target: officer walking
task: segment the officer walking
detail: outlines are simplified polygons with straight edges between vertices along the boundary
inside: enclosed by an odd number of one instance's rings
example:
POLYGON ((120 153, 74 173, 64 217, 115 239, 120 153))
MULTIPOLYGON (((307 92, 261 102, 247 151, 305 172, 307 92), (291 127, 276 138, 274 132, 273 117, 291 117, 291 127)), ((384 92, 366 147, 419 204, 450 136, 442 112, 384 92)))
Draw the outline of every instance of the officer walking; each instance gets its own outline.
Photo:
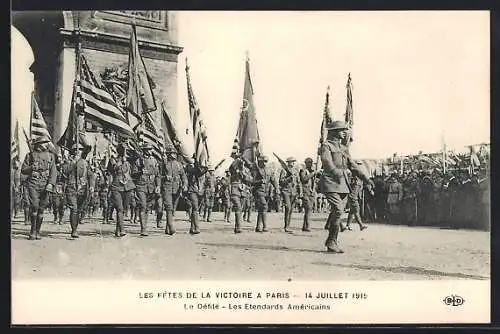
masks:
POLYGON ((292 157, 288 157, 286 161, 288 169, 291 173, 291 175, 283 168, 281 172, 279 178, 279 184, 284 204, 284 228, 285 232, 291 232, 290 227, 291 218, 295 202, 302 194, 301 183, 299 177, 298 172, 295 167, 296 159, 292 157))
MULTIPOLYGON (((165 150, 166 158, 163 162, 161 168, 161 179, 162 183, 161 190, 163 206, 166 214, 166 221, 165 234, 172 235, 176 232, 173 224, 174 202, 174 198, 178 193, 187 191, 187 178, 183 166, 176 158, 176 150, 171 146, 167 146, 165 150)), ((156 226, 161 229, 161 224, 156 226)))
POLYGON ((331 212, 328 218, 329 222, 327 222, 329 233, 325 245, 328 251, 334 253, 341 253, 345 252, 338 246, 338 235, 340 231, 340 221, 345 205, 345 200, 349 192, 348 182, 346 173, 349 168, 353 174, 360 177, 370 187, 374 186, 371 181, 351 158, 347 147, 342 142, 346 138, 348 129, 347 125, 341 121, 335 121, 327 126, 327 141, 320 146, 320 153, 323 169, 320 184, 321 190, 330 204, 330 208, 331 212))
POLYGON ((230 222, 231 205, 230 186, 230 180, 231 176, 229 170, 225 170, 225 176, 221 180, 220 195, 222 200, 222 204, 224 215, 224 221, 226 222, 230 222))
POLYGON ((138 217, 140 224, 140 236, 148 236, 147 227, 149 212, 155 203, 157 198, 160 194, 160 183, 159 166, 157 161, 151 154, 151 150, 154 148, 148 143, 144 143, 141 148, 143 156, 136 159, 133 164, 131 174, 134 180, 134 184, 136 185, 135 194, 137 199, 138 217))
MULTIPOLYGON (((351 188, 348 197, 347 203, 349 210, 347 221, 345 228, 344 229, 341 223, 341 233, 346 229, 348 230, 352 230, 350 225, 354 219, 359 226, 361 231, 367 228, 368 226, 362 223, 360 212, 360 199, 363 193, 363 182, 359 176, 353 175, 351 179, 350 188, 351 188)), ((356 163, 360 166, 362 164, 359 162, 356 163)))
POLYGON ((255 231, 258 232, 268 232, 267 227, 267 216, 268 206, 267 197, 269 193, 269 188, 273 186, 277 188, 277 183, 272 173, 266 169, 266 165, 268 161, 268 157, 262 155, 258 157, 257 165, 254 166, 254 172, 253 193, 255 201, 255 207, 257 211, 257 223, 255 231))
POLYGON ((209 164, 208 167, 208 172, 209 173, 205 174, 203 190, 204 194, 203 198, 204 200, 204 212, 203 217, 206 222, 211 222, 211 215, 214 203, 215 191, 216 179, 214 174, 214 170, 213 166, 209 164))
POLYGON ((309 157, 305 159, 305 168, 301 169, 299 173, 300 181, 302 186, 303 194, 303 201, 304 217, 302 231, 306 232, 310 232, 310 227, 309 222, 311 210, 313 209, 315 200, 315 176, 322 174, 320 171, 313 171, 313 159, 309 157))
POLYGON ((51 195, 52 199, 52 206, 54 218, 54 223, 59 223, 57 224, 62 225, 63 215, 64 217, 65 197, 65 191, 64 180, 62 172, 62 169, 65 164, 63 160, 62 155, 58 155, 56 161, 56 167, 58 174, 56 183, 54 191, 51 195))
POLYGON ((122 237, 126 235, 124 232, 124 209, 129 206, 130 199, 133 195, 133 191, 136 187, 131 176, 131 166, 126 157, 126 148, 123 144, 119 144, 116 149, 118 154, 117 158, 111 158, 111 159, 108 165, 108 170, 112 177, 112 182, 110 187, 112 203, 116 211, 116 222, 115 237, 122 237))
POLYGON ((187 191, 189 200, 191 204, 190 217, 191 227, 189 233, 194 235, 200 233, 199 228, 199 211, 200 179, 207 171, 207 166, 201 166, 192 158, 186 168, 187 186, 187 191))
POLYGON ((49 195, 53 190, 57 177, 56 163, 54 154, 48 150, 47 144, 50 140, 40 136, 32 142, 33 147, 33 151, 27 154, 23 162, 21 169, 21 173, 27 176, 26 184, 27 196, 29 202, 31 227, 30 231, 29 240, 41 240, 40 232, 42 223, 44 210, 48 206, 49 195))
POLYGON ((95 186, 95 179, 94 175, 91 171, 88 163, 85 159, 90 150, 90 147, 76 147, 76 145, 72 147, 71 153, 73 156, 73 160, 67 161, 62 168, 62 179, 65 183, 65 191, 67 203, 70 211, 71 238, 78 238, 77 229, 83 216, 82 213, 87 208, 85 204, 90 198, 95 186))
POLYGON ((242 213, 242 199, 245 195, 244 193, 246 185, 252 183, 252 176, 250 171, 247 165, 251 165, 245 161, 243 156, 234 152, 233 157, 234 159, 229 168, 230 174, 230 183, 231 185, 230 190, 232 206, 233 210, 235 214, 235 224, 234 233, 241 233, 242 213))

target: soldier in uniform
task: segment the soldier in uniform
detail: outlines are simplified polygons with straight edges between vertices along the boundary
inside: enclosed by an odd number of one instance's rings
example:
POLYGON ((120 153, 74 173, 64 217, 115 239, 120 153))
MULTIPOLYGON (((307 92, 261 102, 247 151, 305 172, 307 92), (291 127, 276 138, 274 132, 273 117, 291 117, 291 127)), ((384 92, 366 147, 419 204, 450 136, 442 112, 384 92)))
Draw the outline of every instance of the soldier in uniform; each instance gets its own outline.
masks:
POLYGON ((347 147, 341 143, 347 137, 348 126, 343 122, 339 121, 335 121, 327 126, 328 132, 326 142, 322 144, 319 151, 321 158, 323 168, 323 172, 320 181, 321 192, 324 194, 330 205, 331 209, 327 224, 329 232, 325 245, 328 251, 334 253, 341 253, 345 252, 338 246, 338 235, 340 231, 340 221, 345 205, 345 200, 349 192, 347 176, 346 172, 349 168, 353 175, 359 176, 366 183, 368 187, 372 188, 373 184, 369 178, 358 166, 351 158, 347 147))
POLYGON ((191 159, 186 167, 186 174, 188 187, 187 191, 190 204, 191 204, 190 217, 191 227, 189 233, 192 234, 199 234, 199 207, 200 185, 200 178, 202 178, 207 171, 207 166, 201 166, 193 159, 191 159))
POLYGON ((117 147, 118 158, 111 158, 111 159, 108 165, 108 171, 112 176, 112 182, 110 186, 111 197, 114 209, 116 210, 116 222, 115 237, 121 237, 125 236, 123 225, 124 225, 124 209, 129 206, 130 199, 133 195, 133 191, 136 187, 131 177, 131 166, 126 157, 126 148, 123 144, 119 144, 117 147))
POLYGON ((291 173, 291 175, 288 174, 287 170, 283 169, 280 173, 279 180, 279 185, 284 204, 284 228, 285 232, 291 232, 290 227, 291 218, 296 199, 302 196, 301 183, 299 179, 298 171, 295 169, 295 165, 296 159, 292 157, 288 157, 286 161, 288 169, 291 173))
POLYGON ((310 224, 309 224, 311 209, 312 211, 314 207, 315 197, 315 177, 321 174, 321 172, 313 170, 313 159, 309 157, 304 160, 305 167, 299 171, 299 176, 303 191, 303 201, 304 217, 302 231, 306 232, 310 232, 310 224))
POLYGON ((65 189, 64 181, 62 173, 62 167, 66 164, 63 160, 62 155, 58 155, 56 161, 56 167, 58 174, 56 183, 54 191, 51 195, 52 201, 52 206, 54 218, 54 223, 59 223, 57 224, 62 225, 63 215, 64 217, 65 199, 65 189))
POLYGON ((257 211, 257 222, 255 232, 268 232, 267 228, 266 217, 268 208, 268 204, 266 196, 269 192, 269 188, 272 184, 277 187, 276 181, 273 176, 266 168, 266 163, 268 162, 268 158, 262 155, 258 157, 257 165, 256 163, 253 167, 253 193, 255 201, 255 207, 257 211))
MULTIPOLYGON (((187 178, 183 166, 176 158, 176 150, 171 146, 167 146, 165 150, 166 156, 161 166, 161 190, 163 206, 166 214, 166 221, 165 234, 172 235, 176 232, 173 224, 174 202, 174 198, 178 193, 187 191, 187 178)), ((160 228, 162 225, 156 226, 160 228)))
POLYGON ((204 206, 203 219, 207 222, 211 222, 211 215, 214 204, 215 191, 216 181, 214 173, 214 169, 212 165, 208 165, 208 172, 204 178, 203 194, 204 206))
POLYGON ((419 191, 418 186, 418 176, 416 172, 412 171, 407 178, 403 184, 403 203, 404 221, 410 225, 415 225, 417 221, 418 217, 417 204, 417 196, 419 191))
POLYGON ((242 211, 243 217, 242 217, 244 222, 250 222, 250 218, 252 207, 252 201, 251 186, 245 184, 242 200, 242 211))
POLYGON ((27 176, 26 184, 27 198, 29 202, 30 209, 29 213, 30 217, 31 225, 29 240, 41 240, 40 232, 43 219, 44 210, 48 204, 49 195, 52 191, 57 180, 57 173, 55 157, 53 153, 49 151, 46 144, 50 140, 40 137, 31 142, 35 150, 26 155, 21 168, 21 173, 27 176))
POLYGON ((109 213, 109 192, 111 180, 111 178, 107 171, 106 172, 101 174, 102 176, 99 180, 96 186, 98 190, 100 199, 100 204, 102 211, 103 223, 106 224, 108 223, 109 213))
POLYGON ((230 174, 229 170, 225 170, 225 175, 226 176, 221 179, 221 185, 220 189, 222 201, 222 205, 224 214, 224 221, 226 222, 230 222, 231 205, 230 188, 230 174))
POLYGON ((397 177, 397 172, 393 172, 389 178, 387 182, 388 182, 387 187, 388 188, 387 193, 387 204, 388 208, 389 220, 392 222, 398 221, 400 217, 400 205, 403 198, 403 190, 402 186, 397 177))
POLYGON ((155 203, 157 198, 160 194, 160 169, 157 161, 151 154, 151 150, 154 148, 148 143, 144 143, 141 148, 143 153, 143 156, 136 159, 133 164, 131 174, 136 186, 135 191, 138 217, 140 224, 141 236, 148 236, 147 229, 148 216, 152 207, 155 203))
POLYGON ((77 228, 82 218, 82 214, 86 207, 85 203, 88 201, 93 193, 95 185, 95 175, 91 172, 89 164, 85 159, 91 148, 83 147, 76 148, 76 144, 72 149, 73 160, 67 161, 62 168, 62 179, 65 184, 65 191, 67 204, 70 210, 71 238, 78 238, 77 228))
MULTIPOLYGON (((361 231, 369 227, 362 223, 360 213, 360 200, 362 195, 363 187, 363 182, 360 177, 356 175, 352 175, 350 186, 350 191, 348 197, 347 203, 349 210, 347 221, 345 228, 341 225, 341 233, 346 229, 348 230, 352 230, 350 225, 354 219, 359 226, 361 231)), ((360 166, 362 164, 359 162, 356 163, 360 166)))
POLYGON ((236 153, 232 155, 234 159, 229 168, 230 174, 230 184, 231 182, 230 190, 232 206, 233 210, 235 214, 235 224, 234 233, 241 233, 242 211, 242 199, 245 195, 244 192, 246 186, 252 182, 252 177, 250 169, 246 166, 252 166, 247 162, 246 162, 243 156, 236 153))

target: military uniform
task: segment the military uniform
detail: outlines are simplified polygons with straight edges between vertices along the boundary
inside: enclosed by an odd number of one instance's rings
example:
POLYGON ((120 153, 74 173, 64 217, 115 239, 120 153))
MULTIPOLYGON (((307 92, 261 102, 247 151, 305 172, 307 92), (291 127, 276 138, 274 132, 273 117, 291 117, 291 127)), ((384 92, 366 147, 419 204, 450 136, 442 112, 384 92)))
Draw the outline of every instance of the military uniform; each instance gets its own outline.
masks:
MULTIPOLYGON (((322 144, 320 148, 320 154, 323 168, 323 172, 320 181, 321 192, 324 194, 330 205, 331 209, 327 224, 329 232, 325 245, 330 252, 339 253, 344 253, 338 246, 338 234, 340 231, 340 220, 345 208, 345 199, 350 192, 346 173, 349 168, 353 175, 359 176, 362 180, 368 182, 371 186, 371 181, 351 158, 347 147, 341 143, 341 139, 337 137, 333 137, 322 144)), ((347 126, 343 122, 335 121, 329 126, 329 130, 334 130, 338 131, 347 130, 347 126)))
POLYGON ((86 208, 86 202, 89 201, 95 186, 95 176, 92 172, 88 163, 84 157, 77 157, 76 159, 66 162, 62 167, 62 179, 65 183, 65 192, 67 205, 70 210, 70 215, 71 237, 78 238, 77 228, 81 221, 83 212, 86 208))
MULTIPOLYGON (((291 218, 295 202, 302 194, 301 183, 299 178, 298 171, 294 168, 289 168, 292 174, 288 176, 288 172, 284 169, 280 172, 279 181, 279 185, 284 204, 284 228, 285 232, 290 232, 290 226, 291 218)), ((287 159, 287 163, 294 161, 296 160, 291 157, 287 159)))
POLYGON ((124 219, 124 209, 129 206, 130 199, 133 195, 133 191, 136 187, 131 177, 131 164, 121 156, 117 159, 112 158, 108 166, 108 170, 112 177, 112 182, 110 186, 111 197, 114 208, 117 212, 116 216, 117 218, 116 222, 115 237, 121 237, 125 235, 123 227, 124 219))
POLYGON ((190 234, 196 234, 200 233, 199 228, 199 206, 200 186, 199 181, 202 176, 207 172, 207 167, 199 166, 195 164, 191 164, 186 167, 186 174, 188 187, 187 188, 188 197, 191 205, 190 216, 191 227, 190 230, 190 234))
MULTIPOLYGON (((315 171, 306 167, 299 171, 299 175, 303 193, 303 201, 302 206, 304 210, 304 217, 302 231, 306 232, 310 232, 310 227, 309 222, 311 210, 313 210, 314 206, 315 198, 315 171)), ((312 159, 306 159, 306 164, 311 163, 312 165, 312 159)))
MULTIPOLYGON (((255 202, 255 207, 257 211, 257 222, 255 232, 267 232, 267 222, 266 222, 268 207, 267 197, 269 193, 271 185, 277 187, 276 181, 271 173, 266 169, 264 165, 255 164, 253 167, 253 195, 255 202)), ((261 156, 258 158, 258 162, 267 163, 268 158, 264 156, 261 156)))
POLYGON ((210 166, 208 167, 209 173, 205 174, 204 181, 203 191, 204 207, 204 214, 203 216, 205 221, 210 222, 211 214, 214 204, 215 191, 216 181, 215 177, 213 174, 214 169, 210 166))
POLYGON ((403 183, 403 198, 402 203, 404 215, 404 221, 410 225, 415 225, 417 221, 418 217, 417 204, 417 196, 419 192, 418 185, 418 179, 417 174, 411 173, 403 183))
MULTIPOLYGON (((161 168, 161 190, 163 206, 166 213, 166 224, 165 233, 171 235, 175 234, 175 229, 173 225, 173 215, 175 208, 174 200, 176 195, 181 193, 183 190, 187 190, 187 180, 184 168, 178 160, 171 158, 172 159, 167 159, 163 161, 161 168)), ((173 147, 167 150, 167 153, 174 153, 173 147)))
POLYGON ((97 184, 96 187, 98 191, 100 200, 100 204, 102 211, 103 223, 106 224, 108 223, 109 213, 109 191, 110 187, 111 179, 110 175, 106 173, 102 173, 100 178, 99 179, 97 184))
MULTIPOLYGON (((350 225, 353 219, 357 222, 360 227, 360 230, 363 230, 367 228, 367 226, 363 225, 360 214, 360 204, 361 197, 363 193, 363 182, 360 178, 356 176, 352 176, 350 186, 350 192, 348 196, 348 203, 349 212, 347 220, 346 229, 351 229, 350 225)), ((341 225, 341 232, 343 229, 341 225)))
POLYGON ((389 217, 390 221, 398 221, 400 218, 400 208, 401 202, 403 198, 403 188, 401 184, 397 179, 394 174, 388 179, 387 190, 387 202, 389 217))
POLYGON ((232 163, 229 168, 230 174, 230 190, 232 207, 235 214, 235 224, 234 233, 241 233, 242 211, 242 199, 245 195, 245 190, 246 186, 252 182, 252 176, 242 157, 237 157, 232 163))
POLYGON ((64 162, 61 162, 58 167, 58 175, 54 191, 51 195, 52 199, 52 206, 54 218, 54 223, 62 224, 64 214, 65 204, 65 186, 64 179, 62 173, 62 167, 64 166, 64 162))
POLYGON ((41 145, 49 141, 41 139, 32 143, 35 145, 35 150, 27 154, 21 168, 21 173, 27 176, 26 184, 27 198, 29 202, 30 208, 31 227, 29 240, 40 239, 40 231, 43 220, 43 214, 44 210, 48 204, 49 198, 49 193, 53 191, 53 186, 56 182, 57 178, 57 174, 56 163, 54 154, 48 151, 41 145))
POLYGON ((226 222, 230 222, 231 202, 230 187, 230 175, 228 171, 226 171, 226 177, 225 177, 221 179, 220 196, 221 196, 224 215, 224 221, 226 222))
MULTIPOLYGON (((157 161, 152 155, 147 157, 139 157, 134 163, 132 167, 132 175, 134 178, 134 182, 136 186, 135 191, 135 195, 136 195, 139 220, 141 227, 141 236, 147 236, 147 224, 149 212, 155 203, 157 198, 160 194, 160 169, 157 161)), ((143 150, 149 150, 153 148, 149 145, 143 146, 143 150)))

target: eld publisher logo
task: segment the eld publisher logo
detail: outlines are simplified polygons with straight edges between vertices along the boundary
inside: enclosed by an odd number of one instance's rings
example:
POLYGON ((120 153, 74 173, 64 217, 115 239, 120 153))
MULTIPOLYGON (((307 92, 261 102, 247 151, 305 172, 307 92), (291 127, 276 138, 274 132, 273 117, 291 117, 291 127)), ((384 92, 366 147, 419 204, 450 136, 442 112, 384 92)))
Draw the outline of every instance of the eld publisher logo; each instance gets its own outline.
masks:
POLYGON ((444 298, 443 302, 447 305, 450 306, 459 306, 463 305, 465 301, 464 298, 456 295, 452 295, 444 298))

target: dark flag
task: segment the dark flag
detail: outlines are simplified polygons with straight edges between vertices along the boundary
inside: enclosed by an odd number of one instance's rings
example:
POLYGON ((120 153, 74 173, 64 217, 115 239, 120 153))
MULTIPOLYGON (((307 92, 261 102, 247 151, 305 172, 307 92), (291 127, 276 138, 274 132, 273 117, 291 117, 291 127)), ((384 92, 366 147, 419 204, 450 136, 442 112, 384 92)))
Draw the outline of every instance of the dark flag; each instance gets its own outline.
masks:
POLYGON ((126 102, 129 124, 134 128, 143 121, 143 113, 147 113, 157 109, 155 100, 152 89, 152 83, 147 72, 143 59, 139 51, 136 29, 136 25, 132 25, 132 30, 130 40, 129 60, 128 69, 128 74, 129 78, 126 102))
POLYGON ((164 105, 163 100, 161 104, 162 112, 162 129, 164 140, 165 146, 173 146, 176 150, 178 154, 182 156, 185 161, 189 160, 189 155, 186 151, 178 134, 176 126, 171 116, 167 111, 164 105))
POLYGON ((261 151, 260 138, 257 123, 255 107, 253 99, 253 95, 254 93, 251 81, 249 60, 247 55, 246 64, 243 98, 239 122, 237 132, 234 141, 232 154, 237 153, 241 154, 247 161, 256 161, 256 158, 262 153, 261 151))
POLYGON ((345 121, 349 128, 349 131, 347 135, 346 142, 348 146, 353 140, 353 135, 352 137, 353 131, 353 108, 352 89, 352 85, 350 73, 349 72, 346 87, 347 94, 346 99, 346 106, 345 121))
POLYGON ((17 119, 11 143, 11 161, 14 167, 15 166, 19 166, 20 164, 20 153, 19 132, 19 123, 17 119))

